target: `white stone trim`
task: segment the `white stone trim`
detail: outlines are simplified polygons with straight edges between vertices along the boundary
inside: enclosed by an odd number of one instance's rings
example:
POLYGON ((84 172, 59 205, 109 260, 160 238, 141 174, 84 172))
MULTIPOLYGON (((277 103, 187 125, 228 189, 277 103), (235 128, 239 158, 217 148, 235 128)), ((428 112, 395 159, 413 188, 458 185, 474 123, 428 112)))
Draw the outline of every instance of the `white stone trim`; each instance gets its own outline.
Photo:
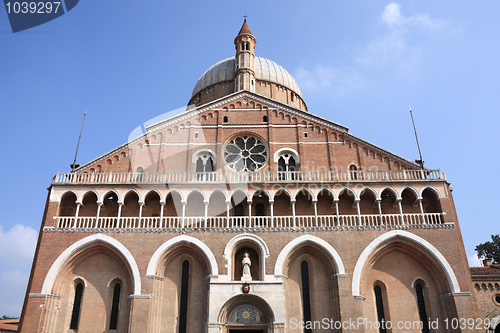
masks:
POLYGON ((244 233, 246 234, 241 234, 234 237, 228 242, 224 250, 223 255, 227 262, 227 266, 228 272, 227 276, 230 278, 232 271, 232 264, 233 260, 232 256, 233 250, 239 242, 247 240, 253 243, 257 244, 260 250, 261 262, 261 276, 264 281, 265 277, 265 259, 269 257, 269 250, 264 240, 256 235, 252 234, 244 233))
POLYGON ((275 277, 276 276, 284 275, 282 269, 286 258, 297 248, 301 245, 308 242, 312 243, 320 247, 325 250, 332 260, 334 264, 337 276, 345 276, 346 272, 341 258, 336 250, 328 243, 324 240, 318 237, 311 235, 304 235, 291 241, 283 248, 278 257, 276 261, 274 273, 275 277))
MULTIPOLYGON (((285 153, 287 152, 292 155, 293 155, 296 160, 296 164, 299 165, 300 165, 300 158, 299 154, 296 150, 292 148, 285 147, 277 150, 274 155, 274 163, 277 164, 280 156, 285 153)), ((273 142, 273 144, 291 144, 296 145, 297 143, 298 142, 292 143, 287 143, 273 142)))
POLYGON ((54 280, 57 274, 66 261, 77 252, 94 243, 101 242, 109 245, 120 254, 122 255, 131 269, 134 288, 134 294, 141 294, 141 280, 139 270, 136 262, 134 258, 127 248, 117 240, 111 237, 101 234, 96 234, 84 238, 76 242, 69 247, 62 253, 58 257, 49 270, 44 281, 41 292, 43 294, 49 294, 54 280))
POLYGON ((211 271, 210 274, 214 276, 218 276, 218 266, 215 257, 212 252, 208 247, 208 246, 198 239, 190 236, 185 235, 181 235, 173 238, 167 241, 160 246, 155 252, 151 258, 148 265, 146 275, 156 275, 155 271, 158 263, 161 259, 163 255, 168 249, 173 247, 179 244, 185 244, 185 243, 194 245, 200 249, 205 255, 209 263, 211 271))
POLYGON ((364 250, 359 257, 354 270, 352 285, 352 296, 360 296, 361 273, 368 259, 375 250, 392 239, 395 238, 404 238, 419 246, 435 260, 443 270, 449 285, 452 294, 460 293, 460 288, 455 273, 446 259, 434 246, 424 239, 416 235, 406 231, 400 230, 393 230, 382 235, 373 240, 364 250))

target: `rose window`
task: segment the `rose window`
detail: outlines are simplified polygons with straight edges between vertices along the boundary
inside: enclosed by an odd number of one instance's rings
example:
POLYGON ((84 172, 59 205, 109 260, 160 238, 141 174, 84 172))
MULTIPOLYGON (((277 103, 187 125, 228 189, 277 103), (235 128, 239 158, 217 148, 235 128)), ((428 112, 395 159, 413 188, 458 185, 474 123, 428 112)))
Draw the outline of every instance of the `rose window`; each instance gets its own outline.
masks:
POLYGON ((238 172, 245 171, 250 172, 258 170, 262 168, 266 164, 268 155, 267 152, 267 148, 264 142, 259 138, 247 135, 235 137, 228 141, 224 149, 224 160, 227 166, 231 169, 238 172))

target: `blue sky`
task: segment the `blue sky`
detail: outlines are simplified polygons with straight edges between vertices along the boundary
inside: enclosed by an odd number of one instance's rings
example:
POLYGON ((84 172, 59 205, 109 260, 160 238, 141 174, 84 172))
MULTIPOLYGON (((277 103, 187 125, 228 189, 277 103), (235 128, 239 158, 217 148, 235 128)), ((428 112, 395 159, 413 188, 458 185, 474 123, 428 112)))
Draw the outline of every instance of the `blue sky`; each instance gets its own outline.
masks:
POLYGON ((498 108, 500 104, 500 36, 500 1, 254 1, 194 1, 84 0, 68 13, 44 25, 15 34, 11 32, 5 10, 0 9, 0 112, 2 126, 0 152, 3 157, 0 166, 3 187, 0 204, 0 313, 19 316, 49 185, 55 173, 68 171, 73 159, 84 109, 88 111, 77 162, 84 163, 126 142, 131 131, 151 118, 186 105, 198 78, 211 65, 234 54, 233 40, 246 16, 257 41, 256 54, 279 63, 296 78, 310 112, 350 127, 350 132, 411 160, 419 158, 408 109, 412 107, 426 166, 444 170, 451 184, 468 257, 473 265, 479 264, 473 257, 476 244, 490 240, 491 234, 500 232, 493 198, 497 197, 499 154, 498 108))

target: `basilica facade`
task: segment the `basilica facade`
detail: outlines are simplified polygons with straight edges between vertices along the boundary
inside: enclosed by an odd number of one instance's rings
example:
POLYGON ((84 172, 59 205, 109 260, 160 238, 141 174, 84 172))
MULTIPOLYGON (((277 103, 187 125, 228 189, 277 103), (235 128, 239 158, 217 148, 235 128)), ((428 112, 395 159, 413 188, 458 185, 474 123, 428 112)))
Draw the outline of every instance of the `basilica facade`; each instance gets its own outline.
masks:
POLYGON ((482 285, 483 270, 475 270, 477 283, 472 282, 450 186, 444 171, 427 169, 349 133, 348 128, 310 113, 297 83, 287 70, 273 61, 255 55, 256 39, 245 22, 234 40, 236 55, 214 64, 197 81, 186 111, 148 126, 144 134, 68 173, 57 173, 50 187, 21 321, 20 332, 166 332, 192 333, 269 332, 486 332, 500 328, 481 319, 500 316, 498 276, 482 285), (473 327, 453 324, 461 318, 481 318, 473 327))

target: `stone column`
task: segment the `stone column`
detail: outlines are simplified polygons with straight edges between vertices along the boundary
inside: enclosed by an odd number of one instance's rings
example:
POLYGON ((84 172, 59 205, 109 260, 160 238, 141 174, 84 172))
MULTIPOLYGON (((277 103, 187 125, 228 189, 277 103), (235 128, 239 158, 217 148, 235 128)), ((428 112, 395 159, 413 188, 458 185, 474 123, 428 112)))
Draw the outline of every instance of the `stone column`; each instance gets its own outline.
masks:
POLYGON ((76 210, 73 224, 73 228, 76 228, 77 222, 78 217, 80 208, 82 204, 81 202, 76 202, 76 210))
POLYGON ((164 213, 164 209, 166 205, 166 202, 162 201, 160 201, 161 208, 160 211, 160 228, 163 228, 164 227, 163 222, 164 213))
POLYGON ((270 210, 270 226, 273 227, 274 227, 274 200, 269 200, 270 210))
POLYGON ((124 204, 124 202, 122 202, 118 201, 119 207, 118 206, 117 222, 117 228, 120 228, 121 224, 120 226, 120 221, 122 208, 124 204))
POLYGON ((295 204, 296 203, 295 199, 291 200, 290 199, 291 206, 292 204, 292 213, 293 223, 293 227, 296 227, 296 221, 295 204))

